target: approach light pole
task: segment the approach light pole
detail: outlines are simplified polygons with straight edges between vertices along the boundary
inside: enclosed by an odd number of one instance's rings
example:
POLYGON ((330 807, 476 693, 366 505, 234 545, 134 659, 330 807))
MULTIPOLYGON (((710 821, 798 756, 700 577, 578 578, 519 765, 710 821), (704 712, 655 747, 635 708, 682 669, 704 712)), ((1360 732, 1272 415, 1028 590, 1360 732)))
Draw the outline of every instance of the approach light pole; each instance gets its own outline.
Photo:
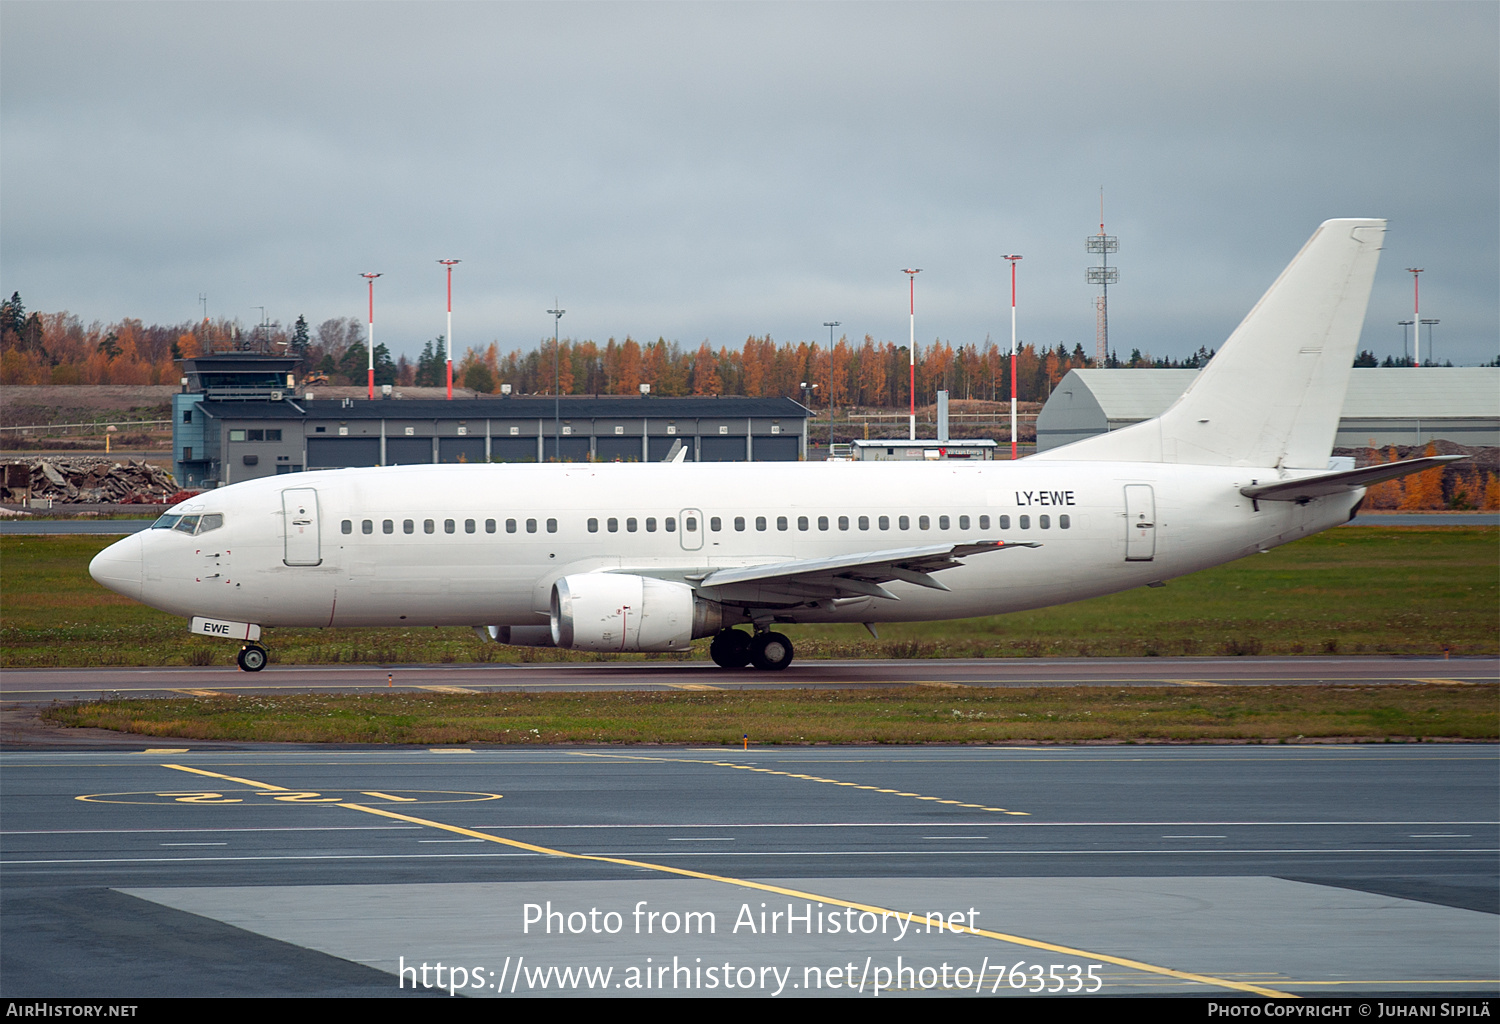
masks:
POLYGON ((367 373, 368 399, 374 401, 374 371, 373 312, 373 286, 374 280, 383 275, 379 273, 363 273, 359 275, 369 282, 369 299, 367 355, 367 373))
POLYGON ((445 337, 446 341, 446 365, 447 400, 453 400, 453 373, 452 306, 452 266, 462 261, 454 259, 436 261, 447 268, 447 332, 445 337))
POLYGON ((1018 457, 1017 446, 1018 431, 1017 426, 1017 381, 1016 377, 1017 363, 1016 306, 1016 265, 1023 257, 1019 255, 1004 255, 1003 258, 1010 262, 1011 276, 1011 392, 1010 414, 1011 430, 1011 454, 1013 462, 1018 457))
POLYGON ((1420 318, 1419 324, 1428 326, 1429 342, 1429 363, 1436 366, 1435 349, 1433 338, 1433 327, 1441 321, 1435 318, 1420 318))
POLYGON ((830 455, 833 442, 833 412, 831 400, 834 393, 833 380, 833 365, 832 354, 834 350, 834 328, 841 326, 841 322, 834 321, 822 323, 830 330, 828 381, 829 387, 825 395, 825 403, 828 409, 829 419, 829 437, 830 455))
POLYGON ((555 457, 561 463, 560 432, 560 371, 558 326, 562 315, 566 312, 555 299, 554 308, 547 311, 554 316, 554 405, 555 457))
POLYGON ((1413 335, 1414 354, 1413 363, 1414 367, 1420 367, 1420 326, 1419 303, 1419 274, 1423 272, 1425 268, 1407 267, 1407 272, 1413 273, 1414 295, 1413 335))
POLYGON ((909 360, 910 369, 909 388, 910 409, 909 418, 909 440, 916 440, 915 407, 915 346, 914 323, 914 287, 915 275, 921 272, 921 268, 914 269, 904 269, 903 272, 909 274, 910 290, 910 327, 909 360))

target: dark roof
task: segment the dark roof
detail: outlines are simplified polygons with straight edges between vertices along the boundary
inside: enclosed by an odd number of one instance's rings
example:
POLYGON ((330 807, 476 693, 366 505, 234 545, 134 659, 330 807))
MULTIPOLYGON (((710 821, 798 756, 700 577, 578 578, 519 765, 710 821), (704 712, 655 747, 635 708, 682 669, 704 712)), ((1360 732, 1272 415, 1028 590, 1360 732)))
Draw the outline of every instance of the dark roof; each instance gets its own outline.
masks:
MULTIPOLYGON (((338 420, 401 419, 553 419, 555 400, 549 397, 498 398, 494 397, 445 400, 354 400, 347 406, 342 399, 320 399, 309 401, 294 397, 280 401, 200 402, 205 413, 219 419, 315 419, 338 420)), ((717 418, 774 418, 805 419, 809 411, 790 398, 703 397, 681 398, 657 397, 582 398, 565 396, 560 402, 560 414, 564 419, 655 418, 712 419, 717 418)))

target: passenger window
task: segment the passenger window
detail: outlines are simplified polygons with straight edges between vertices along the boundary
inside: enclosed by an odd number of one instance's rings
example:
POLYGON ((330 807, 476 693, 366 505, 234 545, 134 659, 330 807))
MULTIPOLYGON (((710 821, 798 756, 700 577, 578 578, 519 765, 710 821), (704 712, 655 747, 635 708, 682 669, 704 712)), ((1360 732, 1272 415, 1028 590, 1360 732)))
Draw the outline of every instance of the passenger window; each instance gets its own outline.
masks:
POLYGON ((858 519, 858 528, 861 530, 869 530, 870 526, 870 520, 868 516, 860 516, 858 519))
POLYGON ((1030 528, 1030 517, 1026 515, 1019 516, 1019 525, 1020 529, 1025 530, 1030 528))
POLYGON ((627 532, 636 532, 638 528, 638 522, 636 518, 632 517, 628 517, 626 520, 626 528, 627 532))
POLYGON ((910 517, 903 515, 898 518, 898 528, 904 531, 910 529, 910 517))
POLYGON ((184 516, 178 523, 175 528, 178 531, 191 535, 195 534, 200 517, 195 514, 190 516, 184 516))
POLYGON ((505 522, 506 533, 513 534, 517 532, 517 521, 512 518, 508 518, 505 522))
POLYGON ((881 531, 888 531, 890 528, 890 518, 887 516, 880 516, 878 519, 878 526, 881 531))
POLYGON ((746 527, 744 517, 735 517, 734 522, 735 531, 744 531, 746 527))
POLYGON ((210 514, 202 516, 197 533, 200 535, 218 528, 222 527, 224 518, 222 514, 210 514))
POLYGON ((677 527, 675 517, 666 517, 663 526, 664 532, 676 532, 677 527))
POLYGON ((756 529, 759 531, 765 531, 767 528, 767 520, 765 516, 756 517, 756 529))
POLYGON ((807 516, 798 516, 798 529, 801 531, 807 531, 810 527, 810 522, 807 516))
POLYGON ((533 534, 537 532, 537 520, 533 518, 526 519, 526 530, 529 534, 533 534))
POLYGON ((645 526, 646 532, 656 532, 657 528, 657 520, 653 517, 647 517, 645 521, 645 526))
POLYGON ((1061 514, 1059 517, 1059 528, 1065 530, 1069 529, 1071 524, 1069 514, 1061 514))
POLYGON ((959 517, 959 529, 964 530, 970 530, 970 517, 965 515, 959 517))
POLYGON ((918 518, 918 527, 922 530, 926 530, 930 528, 930 517, 923 515, 918 518))
POLYGON ((617 518, 611 517, 606 520, 607 531, 613 533, 619 531, 619 522, 617 518))
POLYGON ((353 525, 351 520, 343 520, 341 524, 341 532, 346 535, 353 533, 353 525))
POLYGON ((471 534, 476 532, 476 524, 474 519, 466 519, 464 523, 465 532, 471 534))
POLYGON ((848 516, 838 516, 838 528, 842 531, 846 531, 849 529, 850 521, 848 516))
POLYGON ((431 519, 425 519, 423 525, 423 529, 426 534, 435 534, 435 521, 431 519))
POLYGON ((950 529, 950 517, 945 515, 938 518, 938 528, 941 530, 946 530, 950 529))
POLYGON ((591 533, 597 533, 599 529, 599 520, 596 518, 589 518, 587 521, 587 530, 591 533))
POLYGON ((414 531, 414 521, 412 520, 408 519, 403 521, 403 530, 405 534, 412 534, 414 531))
POLYGON ((783 516, 779 516, 777 519, 777 529, 780 531, 785 531, 789 529, 789 521, 787 517, 783 516))
POLYGON ((485 519, 485 532, 491 534, 496 533, 496 520, 492 519, 485 519))
POLYGON ((389 535, 394 533, 394 521, 387 519, 382 521, 382 529, 384 534, 389 535))
POLYGON ((979 530, 988 530, 990 527, 990 518, 986 515, 979 516, 979 530))
POLYGON ((821 531, 826 531, 830 529, 830 522, 828 516, 820 516, 818 519, 818 529, 821 531))
MULTIPOLYGON (((722 522, 720 517, 711 517, 710 522, 710 528, 712 532, 720 532, 722 528, 722 522)), ((689 519, 689 531, 693 529, 692 525, 693 520, 689 519)))
POLYGON ((445 533, 452 534, 456 532, 456 522, 452 519, 446 519, 444 522, 444 527, 445 533))
POLYGON ((366 535, 373 534, 373 529, 374 525, 372 520, 363 520, 361 524, 361 532, 366 535))
POLYGON ((549 518, 546 522, 546 528, 548 533, 556 533, 558 528, 557 520, 554 518, 549 518))
POLYGON ((1005 530, 1010 529, 1011 525, 1010 517, 1007 515, 1002 515, 998 517, 998 525, 1000 529, 1005 530))
POLYGON ((1050 515, 1039 515, 1039 527, 1042 529, 1050 529, 1050 515))

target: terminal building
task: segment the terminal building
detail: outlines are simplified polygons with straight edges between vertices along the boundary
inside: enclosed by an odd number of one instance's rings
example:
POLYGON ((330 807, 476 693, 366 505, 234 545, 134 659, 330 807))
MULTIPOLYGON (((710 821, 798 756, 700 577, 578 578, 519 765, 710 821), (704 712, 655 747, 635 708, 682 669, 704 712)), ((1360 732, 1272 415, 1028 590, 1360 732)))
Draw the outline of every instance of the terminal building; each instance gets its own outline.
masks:
POLYGON ((222 486, 255 478, 315 469, 441 463, 584 461, 662 461, 679 441, 689 461, 798 461, 806 458, 808 410, 789 398, 537 397, 402 399, 399 388, 378 399, 322 398, 295 394, 295 359, 238 353, 182 360, 184 385, 173 404, 175 476, 184 487, 222 486))
MULTIPOLYGON (((1426 368, 1353 368, 1334 445, 1345 448, 1421 445, 1440 438, 1468 446, 1500 446, 1500 367, 1434 367, 1426 368)), ((1037 452, 1042 452, 1160 415, 1184 392, 1200 371, 1192 369, 1086 369, 1070 371, 1056 386, 1037 418, 1037 452)))

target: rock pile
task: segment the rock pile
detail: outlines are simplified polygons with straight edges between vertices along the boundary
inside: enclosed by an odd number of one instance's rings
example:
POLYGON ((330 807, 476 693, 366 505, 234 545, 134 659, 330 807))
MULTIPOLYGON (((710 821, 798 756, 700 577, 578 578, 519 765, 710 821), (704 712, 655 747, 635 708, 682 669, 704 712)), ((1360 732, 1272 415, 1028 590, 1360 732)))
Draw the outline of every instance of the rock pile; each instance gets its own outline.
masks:
POLYGON ((116 461, 107 457, 35 457, 11 460, 4 468, 3 485, 0 489, 0 501, 18 502, 28 498, 50 498, 59 503, 100 504, 165 503, 181 490, 171 473, 141 460, 116 461))

